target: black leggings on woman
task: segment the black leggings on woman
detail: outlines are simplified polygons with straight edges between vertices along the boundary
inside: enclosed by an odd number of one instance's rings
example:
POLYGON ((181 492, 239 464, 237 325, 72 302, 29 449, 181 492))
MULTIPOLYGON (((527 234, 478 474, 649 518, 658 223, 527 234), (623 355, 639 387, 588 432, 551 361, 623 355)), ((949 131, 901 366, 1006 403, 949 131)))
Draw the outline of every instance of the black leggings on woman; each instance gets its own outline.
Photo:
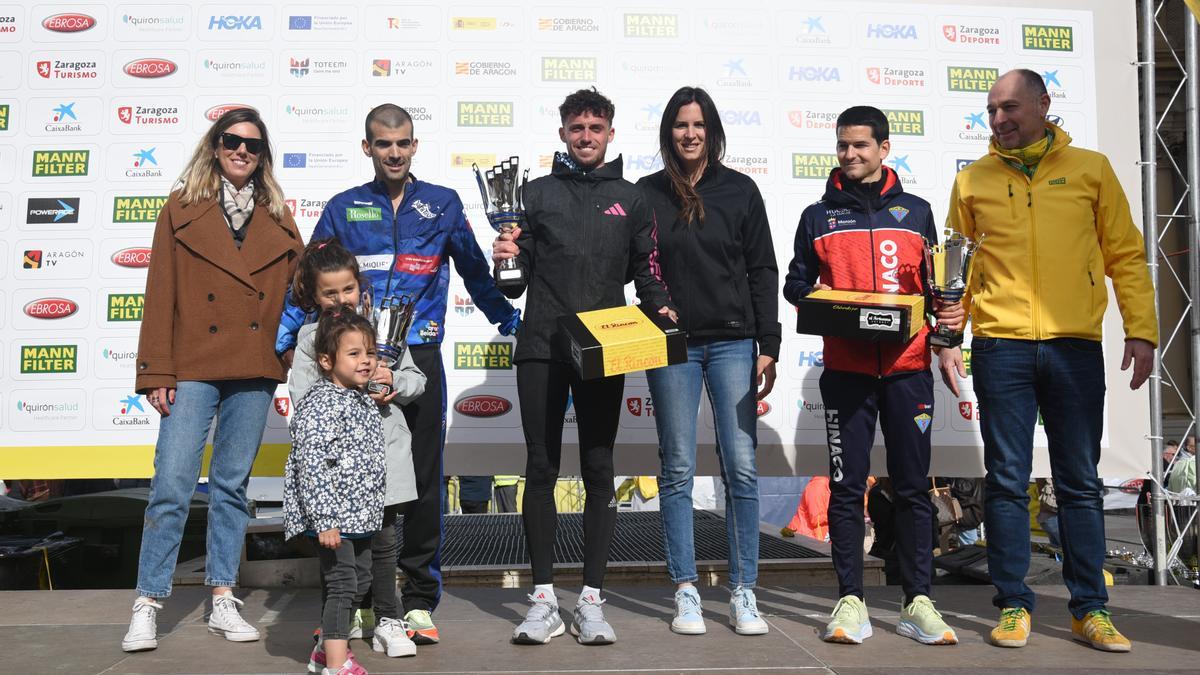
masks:
POLYGON ((569 394, 576 414, 580 451, 580 466, 586 492, 584 512, 584 585, 602 588, 615 521, 612 453, 619 421, 624 375, 586 381, 580 379, 570 364, 545 360, 531 360, 517 364, 517 381, 523 427, 527 445, 526 482, 523 499, 523 519, 534 584, 552 584, 557 517, 554 491, 560 468, 562 433, 569 394))

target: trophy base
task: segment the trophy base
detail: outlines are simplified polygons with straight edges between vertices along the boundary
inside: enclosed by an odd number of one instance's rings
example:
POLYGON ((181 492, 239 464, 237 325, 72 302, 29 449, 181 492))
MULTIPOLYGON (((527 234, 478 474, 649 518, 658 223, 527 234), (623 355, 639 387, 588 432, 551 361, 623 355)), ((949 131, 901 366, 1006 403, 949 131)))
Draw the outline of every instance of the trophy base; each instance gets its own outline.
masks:
POLYGON ((948 348, 952 348, 959 347, 964 342, 964 337, 962 333, 945 334, 934 331, 929 333, 929 343, 931 347, 948 348))
POLYGON ((526 283, 524 272, 520 268, 509 269, 505 269, 497 267, 494 271, 494 280, 498 287, 505 288, 524 287, 526 283))
POLYGON ((376 381, 369 381, 367 388, 368 392, 374 394, 380 394, 386 397, 392 393, 392 387, 384 383, 376 381))

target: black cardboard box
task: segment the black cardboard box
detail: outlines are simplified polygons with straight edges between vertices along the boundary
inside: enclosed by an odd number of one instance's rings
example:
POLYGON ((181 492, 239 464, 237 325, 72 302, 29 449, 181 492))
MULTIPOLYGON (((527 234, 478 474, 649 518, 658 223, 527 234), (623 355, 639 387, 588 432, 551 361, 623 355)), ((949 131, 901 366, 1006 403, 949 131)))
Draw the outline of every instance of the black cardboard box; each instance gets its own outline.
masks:
POLYGON ((581 378, 586 380, 661 367, 687 361, 686 333, 668 318, 644 309, 639 304, 605 309, 559 317, 559 326, 568 342, 574 365, 581 378))
POLYGON ((797 332, 802 333, 887 342, 905 343, 912 339, 925 323, 925 305, 923 295, 914 295, 828 290, 818 290, 811 293, 797 304, 797 332))

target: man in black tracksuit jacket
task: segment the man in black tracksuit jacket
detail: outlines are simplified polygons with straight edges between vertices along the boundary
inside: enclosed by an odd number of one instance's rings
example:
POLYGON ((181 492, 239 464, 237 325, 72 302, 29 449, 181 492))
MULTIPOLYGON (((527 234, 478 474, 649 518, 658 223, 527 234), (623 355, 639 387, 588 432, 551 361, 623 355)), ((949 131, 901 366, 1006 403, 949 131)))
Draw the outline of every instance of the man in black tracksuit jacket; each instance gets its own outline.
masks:
MULTIPOLYGON (((624 380, 623 375, 583 381, 574 370, 565 338, 558 330, 559 316, 625 305, 624 284, 633 279, 640 302, 669 315, 667 293, 656 271, 653 222, 638 188, 622 178, 622 158, 606 164, 603 157, 612 133, 613 104, 594 90, 582 90, 567 97, 560 109, 563 125, 559 132, 568 152, 556 154, 551 174, 528 183, 523 193, 527 225, 516 233, 516 247, 510 240, 513 235, 502 235, 492 247, 495 261, 515 256, 529 284, 523 323, 519 331, 515 356, 519 402, 528 455, 523 503, 523 520, 535 587, 526 619, 514 631, 513 642, 542 645, 564 631, 552 586, 556 514, 553 494, 560 467, 562 429, 569 396, 573 397, 577 419, 581 472, 585 484, 583 589, 570 626, 580 643, 607 644, 615 641, 615 633, 602 616, 600 595, 615 519, 612 452, 618 427, 624 380)), ((510 298, 520 297, 526 288, 502 287, 510 298)))

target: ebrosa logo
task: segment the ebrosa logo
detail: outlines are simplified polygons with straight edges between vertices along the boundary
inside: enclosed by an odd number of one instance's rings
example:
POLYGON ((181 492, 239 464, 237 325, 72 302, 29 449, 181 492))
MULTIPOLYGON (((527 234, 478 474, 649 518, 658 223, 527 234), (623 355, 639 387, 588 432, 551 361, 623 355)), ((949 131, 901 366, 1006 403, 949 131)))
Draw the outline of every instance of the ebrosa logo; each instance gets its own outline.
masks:
POLYGON ((178 68, 176 64, 170 60, 159 58, 144 58, 129 62, 123 67, 123 71, 129 76, 139 78, 158 78, 168 76, 176 72, 178 68))
POLYGON ((235 109, 244 108, 252 108, 252 106, 238 103, 227 103, 218 105, 211 107, 205 112, 204 116, 207 120, 215 122, 228 112, 235 109))
POLYGON ((509 412, 512 408, 512 403, 504 398, 492 395, 474 395, 459 399, 454 406, 455 411, 466 416, 484 418, 501 416, 509 412))
POLYGON ((115 252, 111 257, 111 261, 118 266, 130 268, 147 268, 150 263, 152 249, 145 247, 129 247, 115 252))
POLYGON ((79 308, 78 304, 71 300, 64 298, 40 298, 24 305, 23 311, 27 316, 37 319, 57 319, 69 317, 77 312, 79 308))
POLYGON ((72 33, 85 31, 91 28, 95 25, 96 21, 94 17, 85 14, 77 13, 61 13, 44 18, 41 25, 47 30, 62 33, 72 33))

